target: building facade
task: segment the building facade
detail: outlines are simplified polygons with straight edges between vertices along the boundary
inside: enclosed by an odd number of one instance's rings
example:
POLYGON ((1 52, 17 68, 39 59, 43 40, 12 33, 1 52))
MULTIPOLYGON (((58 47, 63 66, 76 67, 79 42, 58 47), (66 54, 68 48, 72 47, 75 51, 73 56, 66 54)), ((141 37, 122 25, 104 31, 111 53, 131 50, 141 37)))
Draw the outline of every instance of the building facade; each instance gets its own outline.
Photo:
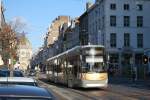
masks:
POLYGON ((47 47, 51 45, 51 44, 55 44, 53 43, 58 40, 59 32, 61 25, 68 22, 70 19, 70 17, 68 16, 59 16, 54 20, 53 21, 51 25, 48 29, 48 33, 46 35, 45 40, 45 44, 47 47))
POLYGON ((59 44, 58 49, 59 47, 61 51, 59 53, 63 52, 74 47, 78 45, 80 45, 79 34, 79 23, 77 18, 73 19, 69 21, 71 22, 63 24, 60 30, 61 34, 59 37, 58 42, 59 40, 59 44))
POLYGON ((79 23, 72 23, 71 19, 66 19, 66 22, 60 20, 61 18, 56 19, 52 24, 46 36, 45 41, 45 45, 47 48, 44 55, 46 56, 47 53, 51 55, 46 58, 51 57, 62 52, 71 48, 77 45, 91 45, 89 44, 98 45, 104 45, 106 49, 106 54, 108 58, 108 68, 113 70, 116 76, 117 75, 131 77, 133 73, 135 70, 138 78, 142 78, 146 75, 145 74, 150 72, 150 68, 149 67, 142 64, 142 57, 145 51, 145 50, 150 49, 149 39, 150 35, 149 33, 150 31, 150 14, 147 14, 149 9, 150 9, 150 0, 96 0, 94 4, 90 3, 86 3, 86 10, 78 19, 79 23), (59 25, 55 25, 56 22, 59 25), (53 27, 57 26, 57 28, 53 27))
POLYGON ((16 64, 20 66, 14 66, 14 68, 18 67, 20 69, 25 71, 26 70, 30 67, 30 61, 32 57, 32 47, 29 41, 26 39, 27 40, 23 43, 20 43, 18 47, 18 56, 19 60, 18 58, 18 64, 16 64))
MULTIPOLYGON (((89 21, 88 23, 89 19, 88 21, 89 16, 88 18, 88 12, 87 11, 83 13, 79 18, 79 33, 80 45, 88 45, 89 39, 89 35, 88 32, 89 34, 88 29, 89 31, 88 26, 89 21)), ((88 8, 87 7, 87 9, 88 9, 88 8)))
MULTIPOLYGON (((54 56, 63 51, 63 49, 62 49, 64 45, 63 45, 61 40, 64 40, 59 38, 61 38, 62 35, 63 37, 62 32, 63 34, 62 29, 64 28, 64 24, 65 25, 70 25, 70 17, 68 16, 58 16, 52 23, 48 29, 48 31, 44 39, 44 47, 43 45, 42 50, 39 51, 42 53, 37 53, 37 56, 39 55, 41 55, 40 57, 42 58, 37 60, 41 63, 37 63, 36 65, 39 65, 41 67, 45 67, 46 65, 46 60, 49 58, 54 56)), ((69 26, 65 26, 67 27, 69 26)), ((39 57, 37 57, 35 57, 37 58, 39 57)))
MULTIPOLYGON (((129 77, 132 73, 133 69, 136 69, 137 73, 141 75, 141 73, 145 73, 141 70, 144 70, 142 63, 142 55, 144 54, 144 50, 148 48, 150 48, 149 40, 150 34, 149 35, 150 29, 150 15, 148 14, 147 13, 150 8, 150 1, 148 0, 96 0, 95 4, 86 11, 87 12, 88 20, 88 30, 89 42, 92 44, 103 44, 106 48, 107 54, 109 57, 109 67, 114 69, 115 70, 117 74, 124 75, 129 75, 129 77)), ((150 71, 150 67, 149 70, 147 71, 150 71)), ((143 76, 138 76, 141 77, 143 76)))

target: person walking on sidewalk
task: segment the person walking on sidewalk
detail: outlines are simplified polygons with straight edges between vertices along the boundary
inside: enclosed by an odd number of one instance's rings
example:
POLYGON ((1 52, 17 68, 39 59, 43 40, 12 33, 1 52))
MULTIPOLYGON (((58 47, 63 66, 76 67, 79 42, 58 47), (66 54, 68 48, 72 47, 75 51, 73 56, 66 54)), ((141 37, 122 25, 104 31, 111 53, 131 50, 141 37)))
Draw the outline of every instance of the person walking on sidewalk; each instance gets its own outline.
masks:
POLYGON ((133 66, 132 73, 132 78, 133 82, 137 80, 136 72, 136 68, 134 67, 133 66))

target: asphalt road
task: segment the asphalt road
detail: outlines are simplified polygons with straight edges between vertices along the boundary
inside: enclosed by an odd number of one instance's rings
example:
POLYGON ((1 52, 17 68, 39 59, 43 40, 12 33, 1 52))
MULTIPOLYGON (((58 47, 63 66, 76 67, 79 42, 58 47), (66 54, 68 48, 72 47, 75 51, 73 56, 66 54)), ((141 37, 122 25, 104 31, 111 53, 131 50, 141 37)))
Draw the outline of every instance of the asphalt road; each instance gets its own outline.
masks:
POLYGON ((108 88, 102 89, 83 89, 79 88, 73 89, 68 88, 65 86, 52 83, 45 80, 39 80, 40 87, 41 86, 46 88, 51 92, 52 92, 55 97, 56 100, 150 100, 150 90, 146 89, 141 89, 133 87, 126 86, 117 84, 110 84, 109 83, 108 88))

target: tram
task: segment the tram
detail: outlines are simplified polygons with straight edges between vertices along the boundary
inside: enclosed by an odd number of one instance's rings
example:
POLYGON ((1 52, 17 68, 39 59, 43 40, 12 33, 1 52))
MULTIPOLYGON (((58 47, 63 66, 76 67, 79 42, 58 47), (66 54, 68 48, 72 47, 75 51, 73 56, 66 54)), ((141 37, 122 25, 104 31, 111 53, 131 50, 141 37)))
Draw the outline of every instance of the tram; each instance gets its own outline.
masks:
POLYGON ((47 78, 52 81, 56 83, 61 83, 66 85, 71 88, 74 87, 92 88, 99 87, 107 87, 108 82, 108 78, 107 69, 105 61, 105 50, 104 46, 98 45, 86 45, 84 46, 77 46, 73 48, 55 56, 48 59, 47 60, 47 66, 46 68, 47 78))

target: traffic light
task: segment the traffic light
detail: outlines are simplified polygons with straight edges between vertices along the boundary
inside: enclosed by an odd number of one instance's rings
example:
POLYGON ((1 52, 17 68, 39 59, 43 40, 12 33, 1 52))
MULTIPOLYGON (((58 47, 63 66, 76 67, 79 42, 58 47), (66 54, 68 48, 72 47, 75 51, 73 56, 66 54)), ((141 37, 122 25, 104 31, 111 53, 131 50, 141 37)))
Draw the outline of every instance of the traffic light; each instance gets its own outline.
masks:
POLYGON ((143 58, 143 64, 148 64, 149 60, 147 55, 144 55, 143 58))

